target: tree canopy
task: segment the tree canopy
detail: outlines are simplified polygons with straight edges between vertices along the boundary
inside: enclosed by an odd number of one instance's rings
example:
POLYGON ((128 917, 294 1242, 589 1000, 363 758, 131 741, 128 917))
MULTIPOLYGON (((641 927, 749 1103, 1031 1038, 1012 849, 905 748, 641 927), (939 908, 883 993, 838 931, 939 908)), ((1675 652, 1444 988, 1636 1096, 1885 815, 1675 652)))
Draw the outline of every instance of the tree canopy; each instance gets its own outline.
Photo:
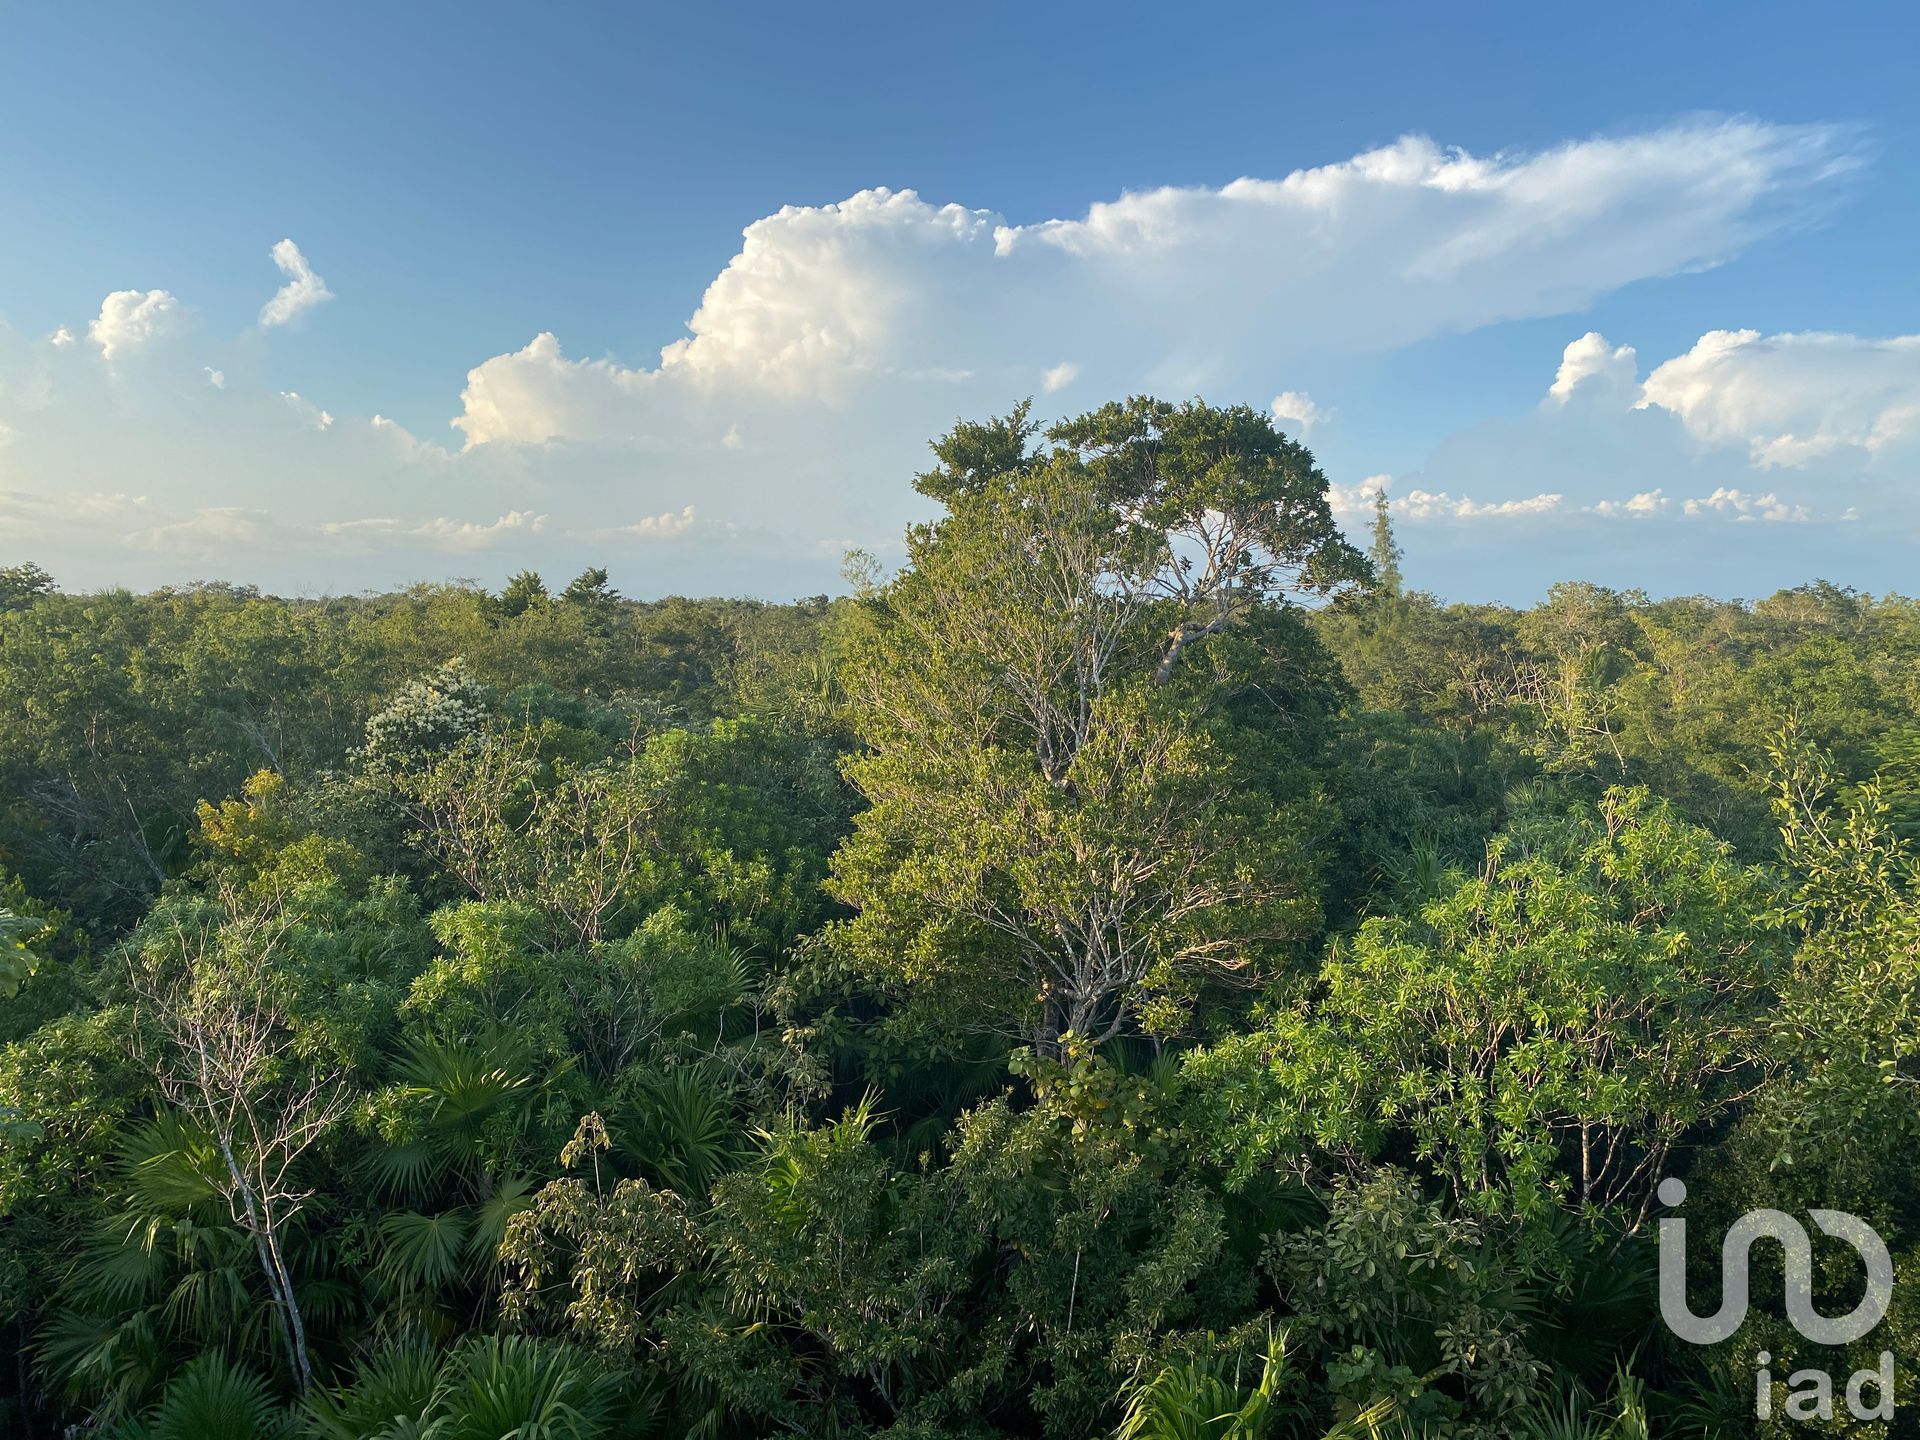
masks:
MULTIPOLYGON (((1882 1330, 1830 1354, 1793 1332, 1770 1251, 1739 1335, 1694 1348, 1659 1327, 1652 1236, 1662 1178, 1684 1178, 1702 1232, 1755 1208, 1838 1208, 1871 1221, 1904 1273, 1920 1261, 1920 603, 1818 583, 1750 603, 1562 585, 1529 609, 1447 603, 1410 587, 1384 501, 1363 554, 1342 531, 1312 454, 1259 411, 1134 397, 1043 428, 1026 405, 937 439, 898 570, 858 564, 855 593, 790 603, 623 597, 607 572, 291 601, 225 585, 73 595, 26 559, 0 570, 0 1334, 0 1433, 21 1436, 506 1440, 511 1437, 1428 1437, 1786 1436, 1796 1368, 1869 1369, 1920 1341, 1904 1282, 1882 1330), (1755 1415, 1763 1347, 1782 1402, 1755 1415)), ((1858 1297, 1854 1270, 1826 1255, 1812 1282, 1824 1314, 1858 1297)), ((1717 1283, 1717 1253, 1694 1244, 1701 1295, 1717 1283)))

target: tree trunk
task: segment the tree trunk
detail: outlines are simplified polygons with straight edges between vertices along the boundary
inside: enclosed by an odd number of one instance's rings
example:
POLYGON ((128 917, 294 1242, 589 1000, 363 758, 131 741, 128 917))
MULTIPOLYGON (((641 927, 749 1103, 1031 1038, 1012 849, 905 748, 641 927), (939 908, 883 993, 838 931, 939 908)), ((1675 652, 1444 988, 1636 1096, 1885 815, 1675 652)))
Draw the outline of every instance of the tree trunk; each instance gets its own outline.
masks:
POLYGON ((303 1320, 298 1304, 291 1274, 279 1243, 278 1227, 273 1220, 269 1208, 265 1231, 267 1248, 278 1276, 296 1369, 296 1383, 299 1394, 304 1397, 311 1387, 312 1373, 303 1320))
POLYGON ((244 1208, 246 1225, 253 1238, 257 1255, 272 1301, 281 1313, 292 1370, 299 1395, 306 1395, 311 1379, 311 1368, 306 1349, 304 1331, 290 1277, 280 1256, 270 1217, 264 1219, 252 1185, 240 1169, 228 1138, 221 1136, 219 1143, 232 1182, 244 1208))

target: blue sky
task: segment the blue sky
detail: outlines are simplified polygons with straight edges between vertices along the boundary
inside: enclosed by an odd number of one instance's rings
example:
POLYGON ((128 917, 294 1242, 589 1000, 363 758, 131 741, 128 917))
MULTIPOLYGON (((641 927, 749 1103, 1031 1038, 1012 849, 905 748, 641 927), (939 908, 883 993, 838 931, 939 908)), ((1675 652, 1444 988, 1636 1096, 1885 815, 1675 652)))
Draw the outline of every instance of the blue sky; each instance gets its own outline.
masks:
POLYGON ((1528 600, 1556 578, 1752 596, 1820 575, 1869 589, 1908 588, 1920 517, 1920 222, 1920 107, 1910 75, 1920 24, 1912 6, 1667 5, 1470 7, 736 6, 9 6, 0 22, 0 564, 35 558, 71 586, 229 578, 292 593, 605 564, 627 592, 800 594, 830 588, 847 544, 887 556, 917 504, 907 485, 934 428, 1032 394, 1057 414, 1133 390, 1271 405, 1315 448, 1349 516, 1385 485, 1418 583, 1458 598, 1528 600), (286 283, 301 284, 271 323, 262 309, 286 283))

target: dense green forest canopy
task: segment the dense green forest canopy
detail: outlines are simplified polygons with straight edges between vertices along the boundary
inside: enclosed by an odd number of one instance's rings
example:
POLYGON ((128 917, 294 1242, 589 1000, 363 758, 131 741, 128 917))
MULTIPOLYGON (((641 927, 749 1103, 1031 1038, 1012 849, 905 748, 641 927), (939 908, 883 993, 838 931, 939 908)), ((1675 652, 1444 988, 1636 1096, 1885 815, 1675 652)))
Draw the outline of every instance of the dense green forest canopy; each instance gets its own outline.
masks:
MULTIPOLYGON (((1755 1366, 1920 1364, 1920 1314, 1902 1289, 1883 1328, 1835 1361, 1778 1313, 1778 1258, 1759 1251, 1750 1322, 1722 1345, 1681 1345, 1658 1325, 1650 1231, 1661 1177, 1684 1176, 1703 1230, 1759 1205, 1852 1211, 1919 1264, 1920 602, 1815 584, 1760 600, 1660 599, 1571 582, 1525 611, 1408 592, 1384 507, 1367 555, 1341 537, 1311 455, 1253 411, 1132 400, 1040 432, 1025 413, 954 428, 917 484, 942 513, 910 534, 898 574, 856 562, 854 594, 792 603, 623 599, 605 573, 293 601, 226 586, 70 595, 30 562, 0 571, 0 1336, 0 1428, 12 1435, 421 1437, 1576 1436, 1906 1433, 1893 1424, 1755 1419, 1755 1366)), ((1823 1311, 1845 1311, 1859 1285, 1843 1251, 1815 1277, 1823 1311)), ((1698 1244, 1699 1295, 1717 1294, 1717 1256, 1698 1244)))

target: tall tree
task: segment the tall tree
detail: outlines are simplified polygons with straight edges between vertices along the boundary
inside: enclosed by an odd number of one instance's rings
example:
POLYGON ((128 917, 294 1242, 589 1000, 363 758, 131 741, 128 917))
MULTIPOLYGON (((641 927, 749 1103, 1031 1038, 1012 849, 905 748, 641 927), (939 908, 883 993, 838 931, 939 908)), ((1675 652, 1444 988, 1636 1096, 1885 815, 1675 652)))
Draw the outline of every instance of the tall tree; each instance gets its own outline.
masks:
POLYGON ((500 613, 510 618, 519 616, 550 597, 542 576, 531 570, 523 570, 510 577, 497 602, 500 613))
POLYGON ((1373 568, 1377 592, 1386 598, 1396 600, 1403 595, 1403 582, 1400 562, 1404 554, 1394 536, 1386 491, 1382 488, 1375 491, 1369 560, 1373 568))
POLYGON ((907 570, 866 597, 845 672, 850 721, 867 747, 847 771, 870 805, 834 864, 836 893, 860 912, 839 934, 858 964, 963 1018, 1019 1033, 1048 1050, 1070 1033, 1097 1044, 1139 1021, 1166 1030, 1206 975, 1252 971, 1261 947, 1287 939, 1315 914, 1303 824, 1286 813, 1284 750, 1326 689, 1325 665, 1289 596, 1335 589, 1365 576, 1365 561, 1338 535, 1312 458, 1253 411, 1135 400, 1056 425, 1040 450, 1024 410, 987 425, 962 425, 934 448, 941 463, 918 487, 948 505, 946 518, 910 532, 907 570))
POLYGON ((37 598, 55 593, 57 587, 53 576, 37 565, 29 562, 16 566, 0 567, 0 610, 31 605, 37 598))
POLYGON ((303 1036, 288 1006, 280 952, 295 919, 279 893, 249 894, 228 888, 216 902, 185 902, 150 921, 144 940, 129 949, 130 978, 144 1021, 143 1057, 165 1098, 203 1128, 218 1150, 222 1179, 216 1182, 235 1222, 251 1240, 272 1303, 281 1320, 295 1386, 304 1394, 314 1380, 306 1328, 288 1256, 289 1230, 311 1192, 300 1180, 299 1163, 346 1111, 354 1096, 343 1075, 303 1036))

